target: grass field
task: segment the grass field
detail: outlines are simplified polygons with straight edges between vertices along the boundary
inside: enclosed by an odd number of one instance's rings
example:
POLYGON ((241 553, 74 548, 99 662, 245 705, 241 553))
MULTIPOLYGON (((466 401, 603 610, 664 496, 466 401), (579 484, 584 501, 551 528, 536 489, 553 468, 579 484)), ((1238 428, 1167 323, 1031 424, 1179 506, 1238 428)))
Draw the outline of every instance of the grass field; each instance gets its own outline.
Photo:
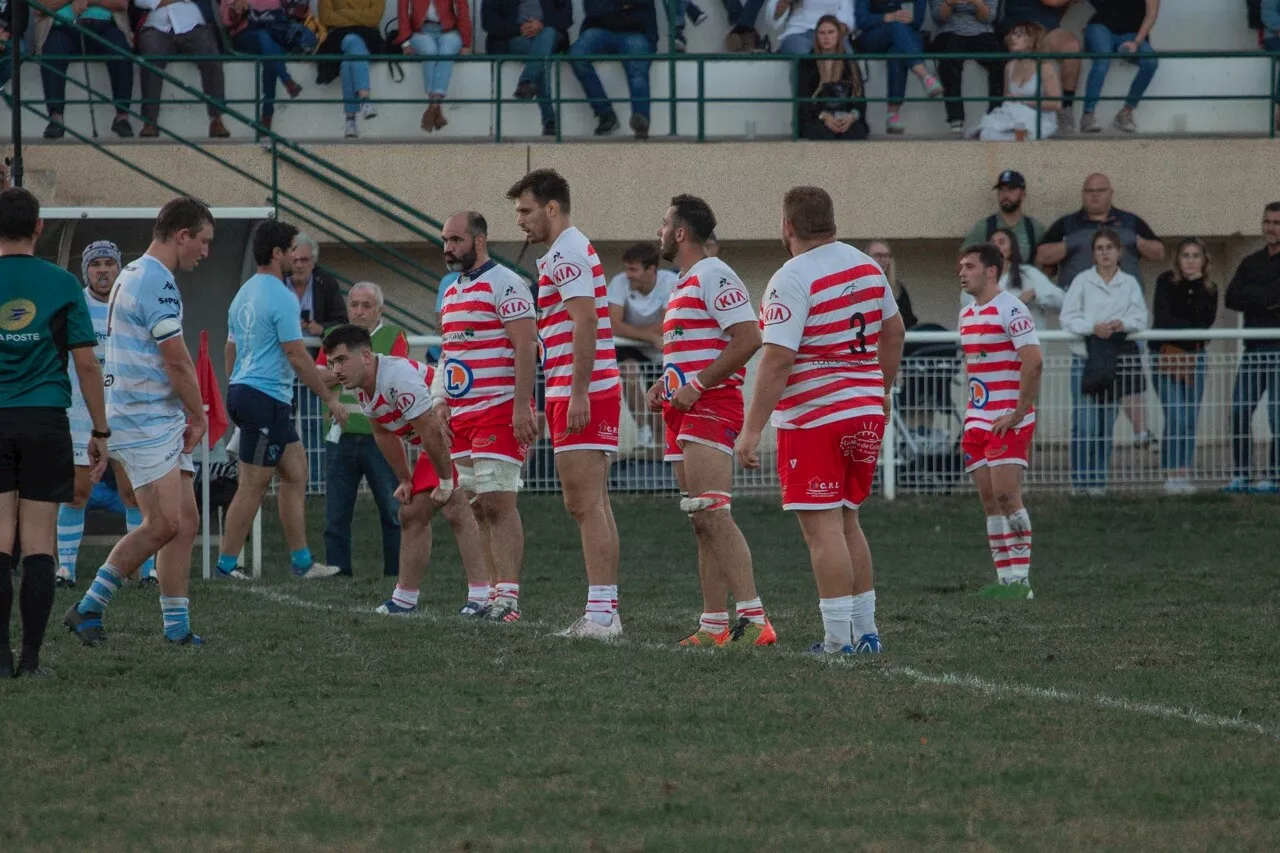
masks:
MULTIPOLYGON (((753 549, 759 586, 782 639, 777 649, 736 653, 677 649, 700 612, 689 531, 673 500, 626 498, 615 502, 623 549, 621 603, 627 638, 614 646, 549 637, 579 614, 586 592, 575 531, 554 498, 522 499, 528 539, 522 622, 509 626, 467 624, 452 615, 465 596, 453 542, 440 528, 424 617, 391 620, 368 612, 386 596, 372 507, 361 508, 356 581, 302 583, 287 578, 284 546, 268 538, 269 575, 259 585, 195 583, 192 618, 211 644, 200 650, 163 647, 154 593, 123 589, 109 614, 110 645, 91 651, 53 628, 45 658, 60 680, 0 684, 0 850, 566 850, 1277 849, 1280 845, 1280 676, 1277 502, 1261 500, 1079 501, 1033 496, 1035 602, 990 602, 969 597, 991 574, 980 510, 972 497, 871 504, 863 515, 877 563, 883 657, 835 661, 808 659, 802 650, 821 635, 814 588, 796 523, 768 502, 736 501, 735 513, 753 549)), ((312 503, 312 543, 319 544, 322 505, 312 503)), ((74 597, 60 592, 54 620, 74 597)))

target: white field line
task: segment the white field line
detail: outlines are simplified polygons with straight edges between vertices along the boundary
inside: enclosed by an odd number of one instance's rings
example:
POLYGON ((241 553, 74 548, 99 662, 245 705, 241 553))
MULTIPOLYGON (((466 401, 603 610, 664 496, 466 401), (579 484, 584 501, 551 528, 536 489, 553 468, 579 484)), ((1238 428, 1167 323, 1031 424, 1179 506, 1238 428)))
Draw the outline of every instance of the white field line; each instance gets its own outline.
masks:
MULTIPOLYGON (((1280 741, 1280 729, 1234 717, 1213 714, 1196 710, 1097 694, 992 681, 966 674, 931 674, 906 666, 878 667, 874 672, 887 678, 904 680, 920 684, 952 688, 997 698, 1018 698, 1058 704, 1073 704, 1185 723, 1204 728, 1237 731, 1280 741)), ((369 616, 375 615, 369 606, 342 606, 312 601, 261 586, 237 585, 232 588, 275 603, 299 609, 369 616)), ((617 642, 621 645, 685 654, 699 650, 682 649, 675 644, 638 641, 626 638, 617 642)), ((413 623, 455 621, 455 617, 421 611, 409 616, 394 617, 395 621, 413 623)), ((548 633, 556 629, 552 624, 521 618, 519 625, 548 633)), ((847 658, 831 656, 822 658, 820 662, 838 666, 851 664, 847 658)), ((793 658, 814 660, 806 653, 780 650, 774 653, 793 658)))

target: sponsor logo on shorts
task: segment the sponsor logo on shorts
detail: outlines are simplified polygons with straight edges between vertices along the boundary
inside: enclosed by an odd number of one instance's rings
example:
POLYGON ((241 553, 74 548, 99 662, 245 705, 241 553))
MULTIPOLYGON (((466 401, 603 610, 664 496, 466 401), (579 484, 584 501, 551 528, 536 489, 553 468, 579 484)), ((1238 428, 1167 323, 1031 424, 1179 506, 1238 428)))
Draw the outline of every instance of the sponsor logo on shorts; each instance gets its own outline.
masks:
POLYGON ((494 444, 498 441, 498 437, 495 433, 483 438, 478 438, 474 440, 473 445, 476 448, 481 448, 488 447, 494 444))
POLYGON ((794 470, 797 466, 798 460, 792 457, 789 461, 790 468, 794 470))
POLYGON ((1001 444, 998 448, 993 445, 988 445, 985 450, 985 454, 988 459, 996 459, 1007 453, 1009 448, 1007 444, 1001 444))
POLYGON ((1030 318, 1023 316, 1017 316, 1010 323, 1009 329, 1011 336, 1019 336, 1027 334, 1034 330, 1034 323, 1030 318))
POLYGON ((573 281, 582 276, 582 270, 580 266, 571 262, 565 261, 555 265, 552 270, 549 276, 553 285, 557 287, 561 287, 566 283, 573 281))
POLYGON ((877 458, 882 438, 873 430, 861 430, 851 435, 842 436, 840 440, 840 450, 843 455, 858 463, 875 463, 877 458))
POLYGON ((599 437, 613 440, 617 440, 619 436, 619 427, 608 423, 603 423, 599 425, 598 432, 599 437))
POLYGON ((833 481, 826 481, 819 477, 814 477, 808 483, 806 489, 806 494, 811 497, 818 498, 833 498, 839 495, 841 484, 833 481))
POLYGON ((533 307, 532 303, 527 299, 518 296, 504 300, 499 306, 498 313, 501 318, 506 319, 520 316, 532 311, 533 307))
POLYGON ((455 359, 448 359, 443 366, 444 376, 444 389, 451 398, 460 398, 470 391, 474 383, 474 376, 470 367, 462 361, 455 359))
POLYGON ((983 409, 987 406, 990 400, 990 395, 988 387, 982 380, 975 378, 971 378, 969 382, 969 402, 974 408, 983 409))
POLYGON ((714 304, 716 308, 723 311, 732 309, 746 304, 750 301, 745 291, 738 287, 734 286, 720 292, 714 299, 714 304))
POLYGON ((10 332, 20 331, 32 323, 37 315, 37 310, 35 305, 31 300, 21 299, 12 299, 0 306, 0 329, 10 332))
POLYGON ((771 325, 790 321, 792 317, 792 312, 786 305, 779 303, 770 303, 765 305, 762 311, 761 320, 763 325, 771 325))
POLYGON ((681 387, 685 384, 686 380, 682 370, 675 364, 665 364, 661 377, 662 387, 662 394, 665 400, 671 400, 681 387))

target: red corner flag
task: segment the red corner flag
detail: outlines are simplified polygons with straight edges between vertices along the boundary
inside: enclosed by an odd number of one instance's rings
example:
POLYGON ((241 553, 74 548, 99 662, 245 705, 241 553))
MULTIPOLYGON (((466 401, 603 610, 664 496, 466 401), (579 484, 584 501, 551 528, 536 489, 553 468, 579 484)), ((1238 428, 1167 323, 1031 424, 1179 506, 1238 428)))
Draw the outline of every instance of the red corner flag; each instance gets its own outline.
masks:
POLYGON ((207 411, 209 446, 215 445, 228 429, 229 421, 208 350, 208 338, 207 331, 202 331, 197 363, 197 372, 201 399, 207 411))

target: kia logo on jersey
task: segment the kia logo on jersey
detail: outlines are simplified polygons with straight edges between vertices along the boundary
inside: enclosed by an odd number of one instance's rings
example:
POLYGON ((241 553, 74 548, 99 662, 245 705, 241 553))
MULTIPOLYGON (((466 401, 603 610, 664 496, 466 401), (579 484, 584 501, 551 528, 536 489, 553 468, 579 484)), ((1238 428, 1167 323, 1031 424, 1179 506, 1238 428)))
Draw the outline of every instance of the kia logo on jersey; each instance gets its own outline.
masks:
POLYGON ((779 303, 766 304, 763 308, 761 320, 764 325, 770 325, 787 322, 791 320, 792 314, 790 310, 786 305, 779 303))
POLYGON ((581 268, 576 264, 567 261, 557 264, 551 271, 550 278, 552 282, 556 287, 560 287, 565 283, 579 278, 582 274, 581 268))
POLYGON ((499 307, 499 316, 504 319, 514 317, 525 314, 533 310, 532 302, 519 296, 504 300, 499 307))
POLYGON ((661 377, 663 397, 668 400, 674 397, 677 392, 685 383, 685 377, 679 366, 672 364, 667 364, 664 368, 661 377))
POLYGON ((1027 334, 1034 330, 1034 323, 1029 317, 1019 316, 1013 319, 1010 324, 1009 328, 1011 336, 1019 336, 1027 334))
POLYGON ((400 413, 404 413, 413 407, 416 402, 416 395, 409 393, 404 393, 395 397, 397 409, 400 413))
POLYGON ((747 294, 741 288, 734 287, 721 291, 715 298, 714 303, 716 308, 723 311, 738 307, 745 304, 749 301, 747 294))
POLYGON ((465 395, 471 388, 473 384, 473 374, 470 368, 465 363, 455 359, 448 359, 443 366, 444 374, 444 387, 447 394, 451 397, 457 398, 465 395))

